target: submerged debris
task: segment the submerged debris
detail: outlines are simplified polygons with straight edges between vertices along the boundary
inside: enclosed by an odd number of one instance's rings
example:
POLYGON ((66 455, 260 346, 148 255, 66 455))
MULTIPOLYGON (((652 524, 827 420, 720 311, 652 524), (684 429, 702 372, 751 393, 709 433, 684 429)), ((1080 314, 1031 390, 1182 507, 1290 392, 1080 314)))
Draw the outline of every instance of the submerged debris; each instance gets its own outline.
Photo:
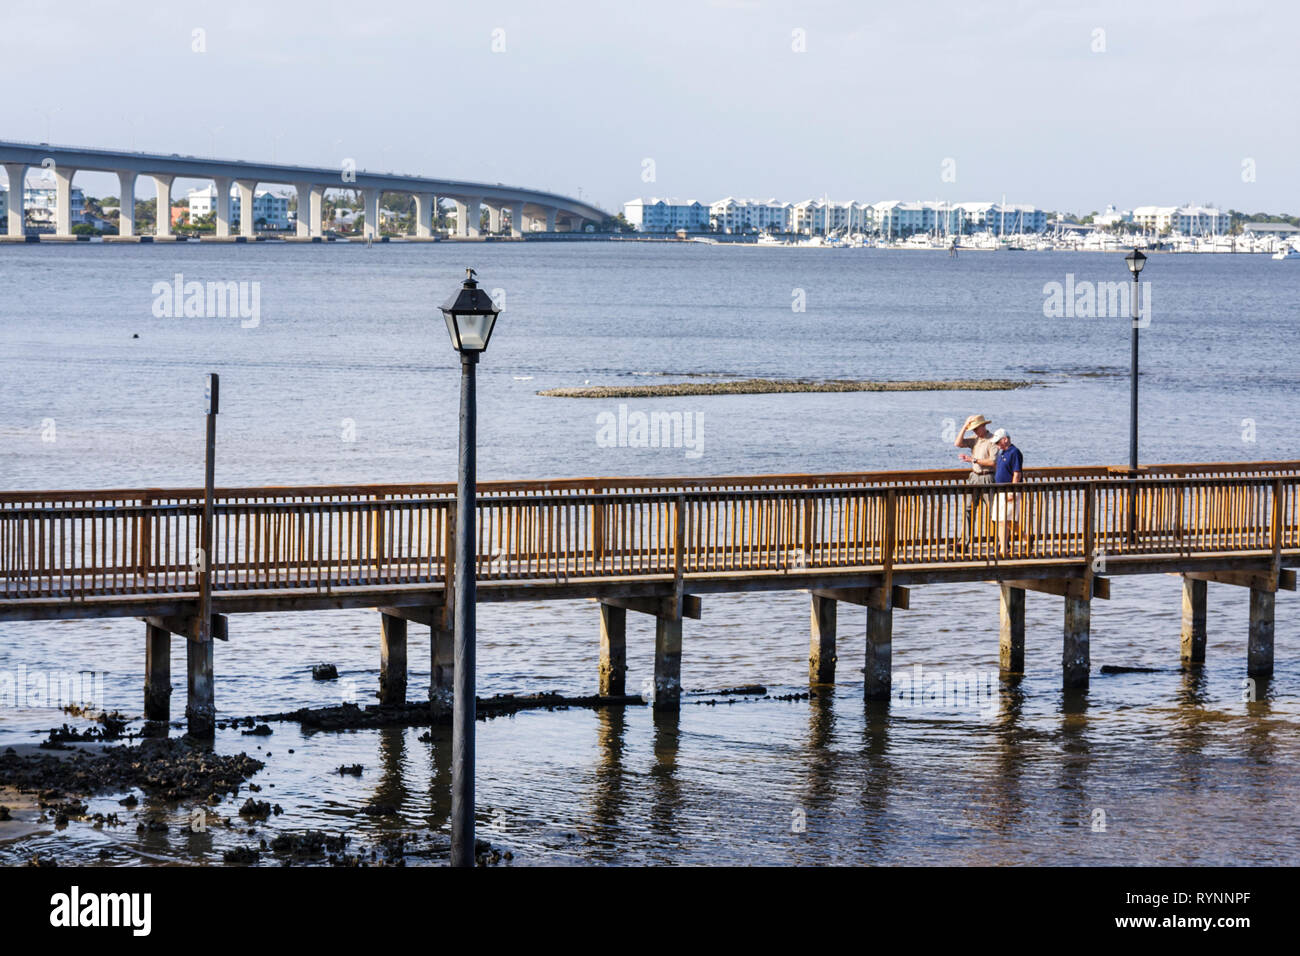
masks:
POLYGON ((320 681, 336 680, 339 677, 336 665, 329 663, 320 663, 312 666, 312 673, 313 679, 320 681))

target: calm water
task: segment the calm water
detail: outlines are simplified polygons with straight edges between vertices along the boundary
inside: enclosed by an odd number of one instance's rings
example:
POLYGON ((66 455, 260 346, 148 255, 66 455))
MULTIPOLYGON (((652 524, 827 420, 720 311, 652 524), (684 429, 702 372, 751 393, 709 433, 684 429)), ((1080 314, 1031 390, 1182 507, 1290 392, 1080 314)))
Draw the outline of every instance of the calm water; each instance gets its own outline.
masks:
MULTIPOLYGON (((1044 318, 1045 282, 1126 280, 1120 256, 1053 253, 944 254, 631 244, 480 245, 0 246, 0 489, 200 485, 203 372, 222 373, 218 483, 449 480, 454 476, 458 372, 437 307, 472 264, 487 287, 504 289, 506 308, 480 372, 480 477, 688 475, 956 466, 947 427, 978 410, 1010 430, 1030 466, 1127 460, 1128 320, 1044 318), (620 402, 538 398, 539 388, 719 374, 824 378, 1031 378, 1047 384, 1016 392, 730 396, 629 401, 629 408, 699 413, 704 451, 599 447, 596 417, 620 402), (260 282, 260 323, 252 329, 231 318, 154 318, 154 283, 184 280, 260 282)), ((1178 670, 1178 578, 1117 579, 1112 601, 1093 603, 1093 687, 1070 700, 1060 693, 1060 599, 1029 595, 1027 678, 978 702, 863 708, 863 611, 841 607, 839 683, 832 699, 703 705, 690 695, 678 718, 648 711, 528 713, 479 725, 480 835, 513 850, 516 862, 1295 863, 1300 860, 1300 615, 1291 594, 1278 598, 1275 677, 1243 702, 1247 598, 1235 588, 1210 589, 1208 665, 1197 675, 1178 670), (1101 664, 1160 667, 1159 673, 1100 676, 1101 664)), ((1263 257, 1152 257, 1152 323, 1142 334, 1142 458, 1149 461, 1294 458, 1297 268, 1263 257)), ((279 724, 270 739, 219 732, 217 748, 271 755, 257 781, 286 810, 271 830, 347 826, 362 847, 385 830, 434 827, 446 839, 449 741, 419 742, 420 730, 306 735, 279 724), (400 818, 355 816, 368 803, 400 804, 400 818), (361 762, 363 777, 339 777, 335 767, 361 762)), ((365 695, 377 684, 379 624, 373 611, 238 616, 216 654, 217 708, 229 716, 339 702, 341 685, 312 682, 309 664, 328 659, 365 695)), ((703 620, 686 624, 683 686, 704 689, 761 681, 776 695, 805 689, 808 632, 806 594, 706 596, 703 620)), ((595 691, 598 633, 596 608, 582 601, 480 608, 479 692, 595 691)), ((997 672, 997 594, 988 584, 916 588, 912 610, 895 614, 895 685, 916 673, 997 672)), ((0 671, 82 669, 104 672, 108 706, 139 715, 144 627, 135 621, 0 624, 0 671)), ((249 837, 102 832, 74 822, 66 831, 0 845, 0 862, 22 860, 38 849, 75 861, 109 847, 115 861, 210 860, 249 837)), ((64 714, 0 703, 0 746, 36 740, 64 714)), ((629 690, 652 674, 653 622, 629 615, 629 690)), ((428 687, 428 646, 413 629, 410 696, 428 687)), ((173 715, 184 710, 184 649, 175 642, 173 715)), ((121 810, 108 796, 91 809, 121 810)))

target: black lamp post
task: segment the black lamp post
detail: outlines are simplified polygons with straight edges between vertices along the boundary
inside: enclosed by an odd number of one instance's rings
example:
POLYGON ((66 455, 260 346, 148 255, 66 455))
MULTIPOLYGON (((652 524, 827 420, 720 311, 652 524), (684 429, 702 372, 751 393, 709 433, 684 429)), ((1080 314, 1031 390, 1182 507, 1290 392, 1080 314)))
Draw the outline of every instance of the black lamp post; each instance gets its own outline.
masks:
POLYGON ((476 504, 476 417, 475 366, 486 349, 499 311, 486 291, 478 288, 474 270, 469 268, 461 288, 441 307, 454 348, 460 353, 462 365, 454 595, 454 677, 451 816, 452 820, 451 866, 468 867, 474 866, 475 828, 474 778, 476 701, 475 660, 476 647, 475 624, 476 581, 475 576, 476 541, 474 519, 476 504))
MULTIPOLYGON (((1130 476, 1136 482, 1138 474, 1138 386, 1139 364, 1139 290, 1139 277, 1147 258, 1142 252, 1135 248, 1124 259, 1133 277, 1131 301, 1131 389, 1130 412, 1130 476)), ((1129 542, 1136 542, 1136 506, 1137 488, 1135 483, 1130 495, 1129 520, 1129 542)))

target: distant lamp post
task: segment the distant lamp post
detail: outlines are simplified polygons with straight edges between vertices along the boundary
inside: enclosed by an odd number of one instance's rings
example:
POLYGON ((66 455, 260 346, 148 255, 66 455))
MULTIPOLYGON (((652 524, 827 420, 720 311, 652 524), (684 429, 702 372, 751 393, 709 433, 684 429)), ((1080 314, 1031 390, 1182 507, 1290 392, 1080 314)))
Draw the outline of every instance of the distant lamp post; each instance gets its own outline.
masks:
MULTIPOLYGON (((1139 364, 1139 277, 1147 257, 1135 247, 1130 254, 1124 258, 1133 278, 1131 301, 1131 385, 1130 418, 1130 476, 1136 481, 1138 474, 1138 386, 1139 364)), ((1136 482, 1129 496, 1129 539, 1132 544, 1136 539, 1136 507, 1137 489, 1136 482)))
POLYGON ((451 865, 471 868, 474 864, 475 831, 474 814, 475 719, 476 591, 475 565, 476 543, 474 518, 476 505, 476 412, 475 367, 488 345, 499 312, 488 293, 477 286, 474 269, 466 269, 467 276, 459 290, 441 307, 453 347, 460 353, 462 365, 454 595, 454 679, 451 812, 452 818, 451 865))

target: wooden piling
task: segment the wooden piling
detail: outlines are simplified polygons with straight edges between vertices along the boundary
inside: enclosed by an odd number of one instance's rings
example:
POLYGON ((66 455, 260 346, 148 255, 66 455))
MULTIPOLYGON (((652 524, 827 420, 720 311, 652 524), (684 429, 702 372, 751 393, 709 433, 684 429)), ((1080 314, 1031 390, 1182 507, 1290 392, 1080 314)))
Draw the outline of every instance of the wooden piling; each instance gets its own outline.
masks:
POLYGON ((209 738, 215 735, 214 677, 213 640, 200 640, 191 638, 186 640, 187 654, 187 698, 186 715, 189 735, 196 737, 209 738))
MULTIPOLYGON (((603 696, 621 696, 625 694, 626 654, 626 608, 600 603, 600 636, 599 693, 603 696)), ((680 656, 680 636, 678 652, 680 656)))
POLYGON ((450 704, 454 695, 454 632, 448 628, 440 627, 435 624, 431 629, 431 673, 430 700, 439 700, 450 704))
POLYGON ((1273 672, 1274 646, 1274 626, 1275 592, 1252 587, 1250 591, 1247 675, 1251 677, 1262 677, 1271 676, 1273 672))
POLYGON ((146 622, 146 652, 144 696, 144 716, 146 720, 167 722, 170 718, 171 672, 170 646, 171 632, 159 626, 146 622))
POLYGON ((379 682, 379 699, 381 704, 394 705, 405 703, 407 676, 407 621, 403 618, 381 612, 381 656, 379 682))
POLYGON ((1190 578, 1184 575, 1182 594, 1182 620, 1180 648, 1181 661, 1185 664, 1199 664, 1205 661, 1206 637, 1207 581, 1190 578))
POLYGON ((1000 586, 1000 669, 1004 674, 1024 674, 1025 624, 1025 589, 1004 584, 1000 586))
POLYGON ((1090 599, 1073 595, 1065 595, 1064 600, 1063 656, 1063 686, 1068 689, 1079 689, 1088 687, 1090 668, 1090 599))
POLYGON ((681 686, 680 682, 682 642, 682 616, 674 614, 661 614, 656 616, 656 641, 654 671, 654 709, 677 709, 680 705, 681 686))
POLYGON ((867 700, 888 700, 891 694, 892 678, 892 632, 893 610, 892 602, 885 601, 883 609, 868 605, 866 612, 866 635, 865 684, 864 695, 867 700))
POLYGON ((814 685, 834 683, 837 657, 836 650, 837 600, 812 593, 811 598, 811 626, 809 668, 809 682, 814 685))

